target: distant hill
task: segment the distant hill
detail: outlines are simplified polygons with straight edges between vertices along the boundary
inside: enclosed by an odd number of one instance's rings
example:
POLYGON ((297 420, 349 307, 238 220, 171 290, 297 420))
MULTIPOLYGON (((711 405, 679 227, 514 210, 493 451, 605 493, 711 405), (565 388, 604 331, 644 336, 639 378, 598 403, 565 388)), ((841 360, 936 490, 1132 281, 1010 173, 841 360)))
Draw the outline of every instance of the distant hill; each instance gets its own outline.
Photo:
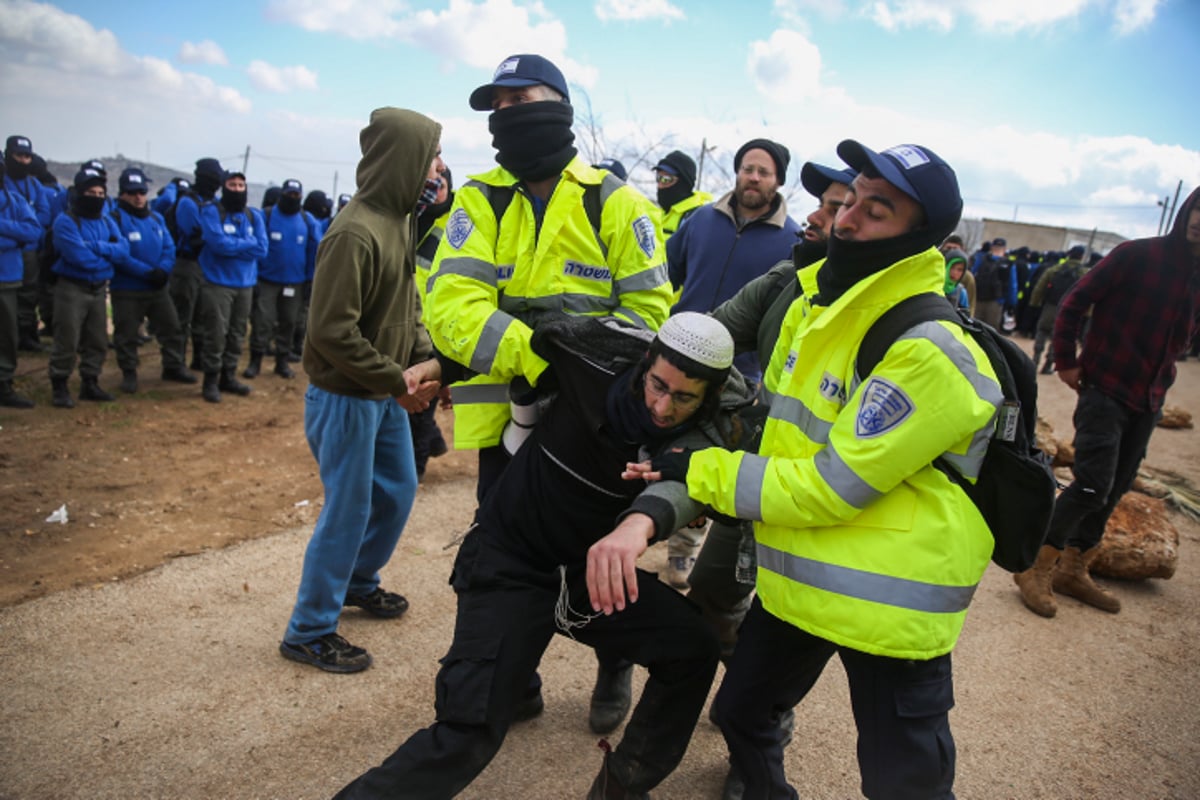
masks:
MULTIPOLYGON (((150 180, 151 197, 155 196, 159 190, 177 177, 185 178, 190 181, 194 178, 193 174, 181 172, 175 169, 128 158, 119 154, 113 157, 103 157, 98 159, 103 163, 108 174, 108 190, 110 195, 115 196, 118 192, 118 178, 121 172, 132 165, 141 168, 150 180)), ((47 164, 49 170, 63 185, 70 186, 76 173, 80 167, 80 163, 69 163, 53 161, 48 159, 47 164)), ((259 206, 267 185, 259 183, 248 183, 248 196, 250 205, 259 206)))

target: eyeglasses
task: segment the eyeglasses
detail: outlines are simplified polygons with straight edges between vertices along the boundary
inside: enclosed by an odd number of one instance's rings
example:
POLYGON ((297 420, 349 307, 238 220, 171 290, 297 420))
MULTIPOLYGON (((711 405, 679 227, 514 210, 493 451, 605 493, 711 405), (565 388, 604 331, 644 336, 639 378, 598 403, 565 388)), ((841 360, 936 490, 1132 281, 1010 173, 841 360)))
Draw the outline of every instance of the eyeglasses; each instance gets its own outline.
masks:
POLYGON ((678 181, 678 177, 664 172, 658 172, 656 175, 656 181, 658 185, 666 187, 674 184, 678 181))
POLYGON ((739 173, 748 176, 752 176, 756 174, 762 179, 769 179, 774 177, 776 173, 764 167, 755 167, 754 165, 746 164, 740 168, 739 173))
POLYGON ((672 392, 667 384, 655 375, 647 374, 645 383, 648 391, 656 400, 668 395, 674 407, 680 410, 687 410, 698 406, 703 398, 690 393, 677 391, 672 392))

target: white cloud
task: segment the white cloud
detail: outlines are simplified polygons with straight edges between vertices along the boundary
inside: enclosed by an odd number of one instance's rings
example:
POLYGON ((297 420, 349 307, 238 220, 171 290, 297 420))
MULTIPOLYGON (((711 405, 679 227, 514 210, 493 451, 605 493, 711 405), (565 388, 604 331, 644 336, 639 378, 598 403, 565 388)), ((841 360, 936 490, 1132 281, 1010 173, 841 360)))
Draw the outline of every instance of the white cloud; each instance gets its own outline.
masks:
POLYGON ((751 41, 747 69, 760 93, 770 98, 795 100, 813 96, 820 92, 821 56, 818 48, 801 33, 789 30, 775 30, 767 41, 751 41))
POLYGON ((197 43, 186 41, 182 43, 178 56, 179 60, 184 63, 206 64, 213 65, 228 65, 228 60, 222 48, 215 42, 211 40, 204 40, 197 43))
POLYGON ((109 108, 125 107, 136 97, 160 100, 165 96, 176 96, 191 103, 244 113, 250 112, 251 102, 234 89, 218 85, 207 77, 179 70, 161 59, 133 55, 122 48, 114 34, 106 29, 98 30, 85 20, 46 4, 17 0, 6 4, 0 16, 0 64, 4 65, 8 80, 14 80, 18 70, 37 86, 57 84, 55 91, 65 95, 74 94, 90 106, 109 108))
MULTIPOLYGON (((1111 0, 873 0, 862 7, 861 13, 885 29, 892 30, 921 27, 932 27, 944 31, 952 30, 962 20, 971 21, 985 29, 1006 32, 1043 28, 1075 19, 1088 10, 1113 14, 1113 29, 1120 34, 1126 34, 1148 25, 1153 19, 1162 0, 1111 0)), ((793 3, 804 0, 789 0, 793 3)))
POLYGON ((297 89, 314 91, 318 89, 317 74, 311 70, 301 65, 278 67, 261 60, 254 60, 247 66, 246 73, 255 87, 265 91, 284 93, 297 89))
POLYGON ((671 20, 682 20, 687 19, 682 9, 665 0, 598 0, 593 10, 600 21, 641 21, 654 19, 671 20))
POLYGON ((268 18, 312 31, 333 33, 355 39, 392 39, 433 51, 448 64, 461 63, 490 71, 507 56, 515 53, 534 52, 549 58, 561 69, 569 82, 587 87, 595 86, 597 70, 567 57, 567 35, 565 26, 538 1, 518 6, 513 0, 451 0, 442 11, 422 10, 410 12, 406 4, 393 0, 340 0, 336 3, 325 0, 272 0, 267 10, 268 18))
POLYGON ((1162 0, 1117 0, 1114 15, 1114 31, 1120 35, 1129 34, 1149 25, 1153 20, 1162 0))

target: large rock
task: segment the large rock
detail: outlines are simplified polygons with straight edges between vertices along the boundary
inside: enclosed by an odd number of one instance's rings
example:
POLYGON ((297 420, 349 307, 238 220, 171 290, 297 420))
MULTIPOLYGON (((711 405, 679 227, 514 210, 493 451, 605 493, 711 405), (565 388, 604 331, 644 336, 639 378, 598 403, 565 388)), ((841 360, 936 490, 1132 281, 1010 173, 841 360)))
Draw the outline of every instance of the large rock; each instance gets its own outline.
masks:
POLYGON ((1089 568, 1095 574, 1119 579, 1134 580, 1149 578, 1171 578, 1175 572, 1178 560, 1179 533, 1169 519, 1165 501, 1129 491, 1122 497, 1108 523, 1101 544, 1089 554, 1089 568))
POLYGON ((1164 406, 1162 419, 1158 423, 1158 427, 1169 428, 1184 428, 1188 429, 1193 428, 1193 423, 1191 414, 1178 406, 1164 406))
POLYGON ((1072 442, 1068 440, 1062 440, 1055 436, 1054 428, 1042 418, 1038 417, 1035 435, 1035 445, 1050 457, 1052 467, 1072 466, 1074 462, 1074 450, 1072 442))

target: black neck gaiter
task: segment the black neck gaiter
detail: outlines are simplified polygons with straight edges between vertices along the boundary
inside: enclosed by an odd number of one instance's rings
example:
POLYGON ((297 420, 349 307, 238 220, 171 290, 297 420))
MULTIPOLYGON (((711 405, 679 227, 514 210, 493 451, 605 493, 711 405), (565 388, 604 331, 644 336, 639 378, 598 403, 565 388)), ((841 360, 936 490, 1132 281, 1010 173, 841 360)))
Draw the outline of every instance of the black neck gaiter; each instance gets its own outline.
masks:
POLYGON ((203 175, 197 175, 192 187, 201 197, 211 200, 220 186, 220 180, 210 175, 205 174, 203 175))
POLYGON ((692 189, 685 184, 679 181, 667 188, 661 188, 657 190, 657 200, 659 205, 664 211, 668 210, 676 204, 689 197, 692 193, 692 189))
POLYGON ((807 239, 803 239, 793 246, 792 255, 793 264, 798 270, 806 267, 826 257, 828 252, 828 241, 813 242, 807 239))
POLYGON ((898 262, 935 246, 946 237, 940 232, 925 226, 914 231, 887 239, 858 242, 847 241, 834 235, 829 239, 827 260, 817 275, 818 295, 814 300, 822 305, 830 305, 861 280, 898 262))
POLYGON ((230 213, 236 213, 244 210, 247 202, 247 191, 233 191, 223 188, 220 200, 221 205, 230 213))
POLYGON ((282 195, 277 204, 281 213, 288 215, 293 215, 299 212, 301 208, 301 198, 282 195))
POLYGON ((14 157, 6 156, 4 160, 7 173, 13 180, 19 181, 24 179, 30 174, 31 164, 26 164, 19 161, 14 157))
POLYGON ((80 194, 75 197, 73 204, 75 212, 80 217, 91 219, 99 219, 105 206, 106 198, 102 196, 97 196, 80 194))
POLYGON ((606 421, 613 434, 626 443, 646 445, 665 439, 674 438, 694 426, 696 415, 671 428, 662 428, 655 424, 645 403, 642 387, 645 374, 638 365, 631 368, 610 385, 606 399, 606 421))
POLYGON ((489 129, 493 136, 493 145, 497 152, 495 158, 499 164, 523 181, 540 181, 559 175, 578 151, 573 147, 574 135, 571 129, 573 122, 573 108, 568 104, 557 101, 539 101, 509 107, 492 112, 489 118, 489 129))
POLYGON ((149 206, 138 208, 123 199, 118 199, 117 203, 120 210, 124 211, 132 216, 143 219, 149 217, 151 212, 149 206))

